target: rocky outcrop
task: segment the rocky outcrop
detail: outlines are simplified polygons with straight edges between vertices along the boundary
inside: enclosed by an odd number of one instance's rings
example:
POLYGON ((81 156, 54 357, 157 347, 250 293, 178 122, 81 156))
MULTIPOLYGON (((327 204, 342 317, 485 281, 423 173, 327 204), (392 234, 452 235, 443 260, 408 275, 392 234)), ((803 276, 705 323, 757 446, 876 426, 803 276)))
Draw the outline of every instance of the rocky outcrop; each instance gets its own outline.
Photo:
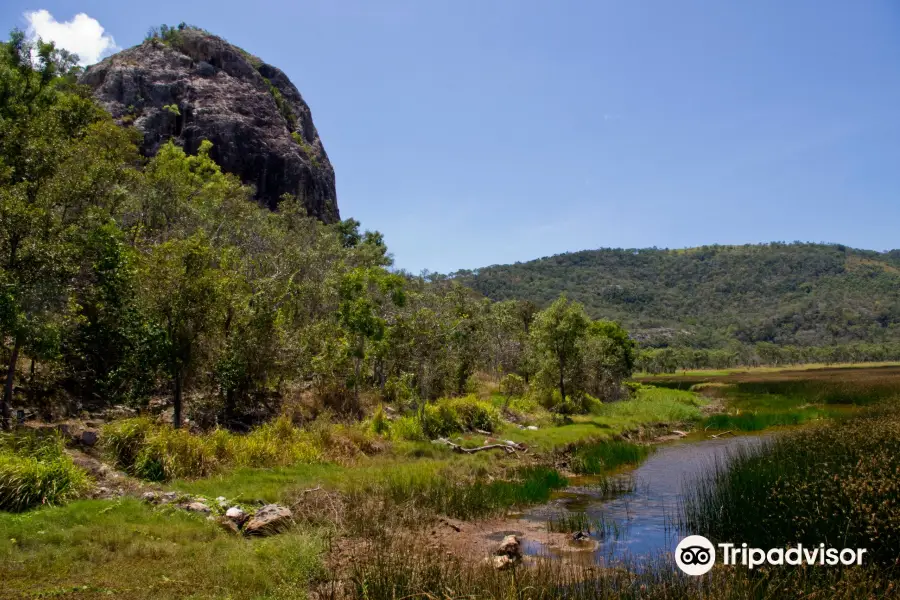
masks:
POLYGON ((163 38, 149 39, 142 44, 114 55, 87 69, 79 81, 92 88, 97 99, 119 123, 137 128, 143 135, 142 151, 149 157, 172 138, 189 153, 195 153, 205 138, 214 143, 210 155, 223 169, 255 187, 258 200, 274 209, 284 193, 299 197, 309 214, 329 223, 339 221, 334 172, 314 125, 310 110, 297 89, 283 72, 221 39, 202 30, 186 28, 163 38))

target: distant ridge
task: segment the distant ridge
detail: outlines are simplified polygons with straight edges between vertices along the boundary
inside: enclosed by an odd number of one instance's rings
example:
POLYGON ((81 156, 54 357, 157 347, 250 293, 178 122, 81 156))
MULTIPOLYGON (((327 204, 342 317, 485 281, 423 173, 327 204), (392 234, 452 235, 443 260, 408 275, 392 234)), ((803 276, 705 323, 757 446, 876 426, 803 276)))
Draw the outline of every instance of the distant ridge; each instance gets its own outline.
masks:
POLYGON ((451 274, 455 279, 495 300, 524 299, 545 307, 562 292, 584 304, 592 316, 618 320, 647 346, 681 344, 699 347, 723 347, 729 344, 766 341, 784 345, 826 345, 864 341, 900 341, 900 249, 883 252, 855 249, 839 244, 771 243, 752 245, 715 245, 684 249, 603 249, 572 252, 511 265, 497 265, 451 274))

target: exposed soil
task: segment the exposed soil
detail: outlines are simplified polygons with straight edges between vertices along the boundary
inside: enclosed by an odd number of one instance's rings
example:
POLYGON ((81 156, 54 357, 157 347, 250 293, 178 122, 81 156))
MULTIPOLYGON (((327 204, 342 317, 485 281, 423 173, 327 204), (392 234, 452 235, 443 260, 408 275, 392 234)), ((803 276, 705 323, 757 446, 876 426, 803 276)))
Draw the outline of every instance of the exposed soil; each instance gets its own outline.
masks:
POLYGON ((141 481, 111 467, 84 450, 73 448, 67 448, 66 452, 70 455, 74 463, 88 472, 95 482, 91 497, 104 499, 120 497, 126 495, 137 496, 151 487, 141 481))

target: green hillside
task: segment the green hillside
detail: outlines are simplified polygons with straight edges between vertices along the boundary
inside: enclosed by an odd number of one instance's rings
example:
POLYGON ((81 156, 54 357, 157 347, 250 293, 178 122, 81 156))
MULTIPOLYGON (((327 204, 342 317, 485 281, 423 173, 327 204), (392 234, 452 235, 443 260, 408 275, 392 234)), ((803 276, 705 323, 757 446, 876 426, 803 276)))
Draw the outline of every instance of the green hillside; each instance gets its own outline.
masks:
POLYGON ((683 344, 698 347, 721 347, 736 340, 745 344, 763 341, 779 344, 826 345, 860 341, 880 342, 900 340, 900 249, 884 253, 830 244, 774 243, 738 246, 710 246, 681 250, 649 249, 603 249, 568 253, 527 262, 456 272, 453 277, 493 299, 528 299, 543 307, 563 292, 584 304, 591 315, 621 321, 645 345, 683 344))

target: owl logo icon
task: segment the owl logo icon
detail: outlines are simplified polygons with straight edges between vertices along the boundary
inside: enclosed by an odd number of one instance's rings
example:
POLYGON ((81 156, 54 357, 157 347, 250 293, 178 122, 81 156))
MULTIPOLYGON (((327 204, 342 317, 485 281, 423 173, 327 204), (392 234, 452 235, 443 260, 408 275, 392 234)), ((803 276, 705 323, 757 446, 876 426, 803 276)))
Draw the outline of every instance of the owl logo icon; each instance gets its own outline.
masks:
POLYGON ((689 575, 696 576, 702 575, 710 571, 715 562, 715 550, 713 544, 705 537, 697 535, 692 535, 681 540, 677 546, 675 552, 675 558, 677 566, 685 573, 689 575))

